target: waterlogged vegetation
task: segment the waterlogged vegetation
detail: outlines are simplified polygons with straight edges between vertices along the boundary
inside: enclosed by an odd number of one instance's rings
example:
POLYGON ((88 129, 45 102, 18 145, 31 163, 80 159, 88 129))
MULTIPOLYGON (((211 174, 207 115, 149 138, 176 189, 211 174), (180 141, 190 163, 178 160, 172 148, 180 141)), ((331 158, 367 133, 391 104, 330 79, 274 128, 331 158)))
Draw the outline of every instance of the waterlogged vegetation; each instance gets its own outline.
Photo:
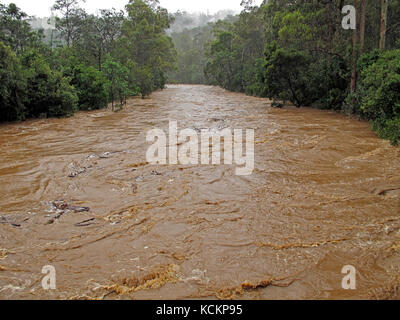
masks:
POLYGON ((123 11, 111 10, 100 10, 98 15, 90 15, 82 9, 80 0, 56 0, 53 9, 56 16, 48 20, 54 22, 54 30, 35 29, 44 24, 42 19, 32 19, 14 5, 0 5, 0 76, 2 85, 0 91, 0 121, 13 121, 36 117, 68 116, 79 110, 100 109, 110 104, 122 106, 129 96, 146 96, 155 90, 164 88, 166 83, 206 84, 217 85, 229 90, 272 99, 273 106, 282 107, 289 103, 299 107, 307 106, 338 111, 371 121, 373 130, 396 145, 400 139, 400 0, 387 1, 357 0, 265 0, 258 6, 251 0, 242 0, 243 11, 237 15, 227 10, 213 15, 178 12, 172 15, 155 0, 131 0, 123 11), (342 9, 351 4, 355 9, 354 17, 347 15, 351 12, 342 9), (357 28, 343 28, 343 19, 357 28))
POLYGON ((127 4, 124 11, 108 10, 101 10, 99 15, 90 15, 81 8, 82 0, 56 0, 52 9, 57 15, 55 22, 56 30, 46 37, 44 30, 33 30, 30 24, 30 17, 14 4, 6 5, 0 4, 0 121, 16 121, 36 117, 55 117, 68 116, 79 110, 90 110, 104 108, 111 102, 114 109, 115 104, 123 104, 128 96, 138 95, 145 97, 153 91, 164 87, 166 82, 166 72, 173 68, 176 54, 171 39, 164 32, 169 28, 172 18, 167 11, 159 6, 157 1, 143 0, 132 1, 127 4))
POLYGON ((214 26, 213 32, 215 39, 209 46, 205 71, 210 83, 216 84, 230 90, 273 99, 275 106, 282 106, 289 102, 298 107, 309 106, 346 112, 371 121, 374 129, 382 137, 388 139, 394 144, 399 144, 400 137, 400 0, 383 1, 305 0, 301 1, 285 0, 268 0, 263 2, 261 6, 255 6, 251 0, 241 1, 244 9, 235 22, 221 21, 214 26), (356 14, 354 20, 356 30, 342 28, 342 21, 348 12, 342 12, 345 5, 354 5, 356 14))

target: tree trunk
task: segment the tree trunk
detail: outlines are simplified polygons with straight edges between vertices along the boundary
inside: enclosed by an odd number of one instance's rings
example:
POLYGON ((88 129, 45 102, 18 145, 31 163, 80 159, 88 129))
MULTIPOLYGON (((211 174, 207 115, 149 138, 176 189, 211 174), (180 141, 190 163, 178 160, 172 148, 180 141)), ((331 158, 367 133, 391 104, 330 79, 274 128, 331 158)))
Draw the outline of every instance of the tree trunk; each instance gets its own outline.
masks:
POLYGON ((102 50, 100 49, 98 53, 98 62, 99 70, 102 71, 102 50))
MULTIPOLYGON (((350 92, 353 93, 356 91, 357 81, 357 68, 358 48, 358 35, 357 24, 356 22, 356 27, 353 32, 353 43, 352 68, 351 83, 350 92)), ((358 6, 358 0, 354 0, 354 6, 357 10, 358 6)), ((356 19, 358 20, 358 16, 356 19)))
POLYGON ((365 39, 366 20, 366 16, 367 0, 361 0, 361 8, 360 27, 360 54, 362 54, 364 49, 365 39))
POLYGON ((389 0, 381 0, 381 16, 380 33, 380 37, 379 48, 381 49, 385 49, 386 40, 387 22, 388 1, 389 0))

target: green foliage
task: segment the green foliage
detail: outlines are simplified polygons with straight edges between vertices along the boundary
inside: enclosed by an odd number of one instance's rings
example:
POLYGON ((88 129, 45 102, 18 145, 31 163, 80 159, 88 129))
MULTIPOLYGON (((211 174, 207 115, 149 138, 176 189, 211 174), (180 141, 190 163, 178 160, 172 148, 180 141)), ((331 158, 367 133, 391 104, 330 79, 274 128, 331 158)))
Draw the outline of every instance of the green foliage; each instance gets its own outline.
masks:
POLYGON ((234 91, 241 91, 241 82, 239 78, 239 66, 235 62, 235 52, 233 49, 233 45, 234 33, 227 31, 221 31, 217 36, 217 40, 211 43, 209 57, 211 58, 207 64, 205 72, 208 77, 215 80, 221 87, 234 91))
POLYGON ((88 17, 85 11, 78 6, 82 0, 56 0, 54 5, 53 10, 61 13, 62 17, 56 17, 56 27, 65 41, 68 47, 73 44, 77 42, 81 37, 83 33, 85 25, 85 19, 88 17))
POLYGON ((309 72, 310 82, 308 83, 310 98, 310 105, 323 109, 332 109, 337 111, 341 110, 348 94, 350 71, 345 61, 342 57, 335 55, 326 55, 326 56, 313 59, 309 66, 309 72))
POLYGON ((122 105, 129 93, 130 93, 129 89, 128 78, 128 69, 117 62, 109 55, 108 55, 105 61, 102 66, 103 72, 107 81, 105 85, 106 90, 112 103, 114 110, 114 103, 118 98, 122 105))
POLYGON ((12 50, 0 43, 0 75, 2 86, 0 92, 0 102, 1 108, 0 121, 24 120, 25 118, 38 117, 59 117, 72 115, 77 109, 77 98, 75 88, 70 85, 68 79, 63 77, 61 73, 52 71, 43 56, 33 50, 27 50, 23 55, 20 62, 12 50))
POLYGON ((13 53, 11 49, 0 42, 0 84, 1 82, 0 91, 0 122, 4 121, 25 120, 25 107, 23 103, 26 82, 20 65, 17 56, 13 53))
POLYGON ((361 84, 363 95, 361 102, 361 109, 368 118, 373 120, 381 118, 387 119, 391 119, 395 117, 400 117, 400 49, 386 52, 373 64, 362 71, 361 74, 362 79, 361 84))
POLYGON ((171 38, 165 35, 165 30, 169 28, 172 20, 167 11, 158 5, 158 1, 142 0, 136 0, 130 2, 126 7, 128 17, 123 21, 121 38, 119 40, 119 60, 124 64, 131 67, 129 79, 129 86, 132 88, 139 88, 140 92, 143 97, 155 90, 164 88, 166 81, 166 73, 173 69, 175 63, 176 55, 171 38))
POLYGON ((373 128, 378 134, 381 138, 389 140, 394 146, 398 146, 400 142, 400 118, 395 118, 393 119, 384 121, 384 120, 379 121, 379 120, 374 121, 373 126, 373 128))
POLYGON ((69 67, 64 70, 64 76, 71 78, 71 84, 76 88, 79 101, 79 110, 94 110, 103 108, 107 106, 108 98, 107 92, 105 87, 106 79, 103 74, 103 73, 91 66, 85 66, 84 64, 80 64, 73 58, 71 58, 69 67))
POLYGON ((306 53, 289 49, 278 48, 276 45, 271 45, 266 49, 265 80, 266 92, 268 97, 283 100, 283 101, 288 100, 298 107, 308 105, 312 103, 312 94, 309 87, 310 79, 309 71, 308 67, 311 61, 311 59, 306 53))
POLYGON ((0 3, 0 41, 11 47, 15 51, 23 51, 25 48, 39 45, 41 38, 41 34, 36 32, 32 31, 28 21, 29 18, 27 14, 20 10, 16 5, 12 3, 6 6, 0 3))
POLYGON ((0 4, 0 77, 1 81, 0 96, 0 121, 10 121, 38 117, 59 117, 72 115, 77 110, 91 110, 106 107, 109 101, 119 101, 122 105, 130 95, 148 95, 154 90, 164 88, 167 81, 166 73, 174 67, 176 53, 171 38, 165 34, 172 20, 167 11, 159 6, 157 0, 131 0, 126 7, 127 12, 112 10, 101 10, 99 15, 89 15, 79 6, 85 0, 56 0, 53 9, 59 14, 55 19, 56 32, 47 33, 47 46, 44 41, 44 30, 32 31, 29 21, 29 17, 14 4, 7 6, 0 4), (59 47, 53 47, 58 43, 59 47))
POLYGON ((278 15, 275 17, 281 19, 280 23, 282 27, 280 29, 278 33, 279 37, 282 41, 288 42, 299 41, 299 40, 304 41, 309 41, 313 38, 312 28, 308 23, 307 25, 307 20, 300 10, 296 10, 296 11, 284 13, 282 16, 278 15))
POLYGON ((114 10, 101 10, 99 16, 91 15, 86 15, 82 23, 79 38, 74 43, 74 48, 78 56, 84 57, 84 60, 86 64, 93 66, 100 70, 107 54, 113 55, 114 57, 118 50, 117 41, 121 34, 121 29, 124 18, 124 14, 123 11, 118 11, 114 10))
POLYGON ((56 117, 71 116, 78 109, 78 99, 75 88, 69 84, 69 79, 64 77, 61 73, 52 71, 49 66, 44 57, 33 51, 27 51, 22 58, 22 64, 26 71, 27 80, 26 101, 27 117, 56 117))
POLYGON ((359 90, 362 94, 360 107, 363 114, 366 118, 374 121, 374 129, 384 138, 390 139, 392 143, 398 144, 400 134, 399 130, 400 108, 400 50, 394 50, 383 53, 377 58, 364 57, 361 61, 364 68, 361 72, 361 81, 359 90), (376 59, 375 63, 364 63, 369 58, 370 62, 376 59))
POLYGON ((265 74, 264 70, 265 66, 265 58, 259 58, 255 60, 254 65, 247 66, 245 69, 244 80, 245 84, 245 94, 263 97, 267 97, 267 92, 265 84, 265 74))
MULTIPOLYGON (((379 135, 396 143, 399 135, 398 131, 400 114, 399 107, 399 50, 384 52, 375 49, 379 41, 380 17, 381 5, 379 1, 368 1, 366 9, 366 29, 363 49, 352 44, 353 32, 342 29, 342 8, 346 3, 340 0, 328 1, 305 0, 301 1, 285 0, 267 0, 257 7, 250 0, 242 2, 244 9, 235 21, 220 21, 215 24, 214 31, 215 39, 209 42, 205 72, 210 82, 231 90, 273 99, 273 106, 281 107, 288 101, 297 106, 310 106, 355 114, 372 121, 379 135), (355 92, 350 92, 350 85, 355 58, 359 51, 365 52, 358 61, 356 73, 359 82, 355 92)), ((388 11, 387 48, 399 47, 399 36, 398 19, 400 12, 400 1, 390 1, 388 11)))
POLYGON ((237 19, 233 20, 218 21, 215 25, 213 31, 216 39, 209 44, 206 54, 208 60, 205 69, 206 77, 210 83, 217 84, 229 90, 263 95, 264 93, 262 86, 263 81, 261 68, 263 63, 260 60, 263 56, 264 47, 265 29, 263 21, 264 17, 264 12, 262 8, 247 6, 247 9, 242 12, 237 19))
POLYGON ((341 27, 343 1, 339 0, 268 0, 257 6, 250 0, 242 0, 243 11, 237 16, 229 16, 222 20, 210 23, 210 17, 203 15, 198 18, 179 11, 175 16, 179 23, 170 29, 171 37, 166 34, 175 18, 155 0, 130 0, 124 11, 101 10, 99 15, 89 15, 78 5, 85 0, 56 0, 53 8, 58 14, 56 21, 57 31, 32 31, 29 22, 30 17, 13 4, 7 6, 0 4, 0 121, 22 120, 31 117, 72 115, 77 109, 88 110, 101 108, 118 100, 122 105, 130 95, 146 96, 155 90, 164 88, 169 76, 173 82, 215 84, 230 90, 273 99, 273 105, 281 107, 288 101, 297 106, 309 106, 347 112, 372 121, 379 135, 395 144, 399 141, 400 93, 399 29, 400 1, 389 2, 386 44, 387 51, 374 50, 379 41, 380 1, 367 1, 365 42, 363 48, 352 45, 352 32, 341 27), (358 86, 350 85, 358 51, 363 53, 357 63, 358 86), (43 44, 45 34, 49 45, 43 44))
POLYGON ((212 23, 191 29, 190 30, 186 29, 180 32, 176 32, 171 35, 175 47, 177 51, 177 68, 168 74, 170 81, 178 83, 195 84, 206 84, 207 80, 205 76, 204 71, 207 62, 206 55, 206 44, 214 39, 212 32, 212 23))

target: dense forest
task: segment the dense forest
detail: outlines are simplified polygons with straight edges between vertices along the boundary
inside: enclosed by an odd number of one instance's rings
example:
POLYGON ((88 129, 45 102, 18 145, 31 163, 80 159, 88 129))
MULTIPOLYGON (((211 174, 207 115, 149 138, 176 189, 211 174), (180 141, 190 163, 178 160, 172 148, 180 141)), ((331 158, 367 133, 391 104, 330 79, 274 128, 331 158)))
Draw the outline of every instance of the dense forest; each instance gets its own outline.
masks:
POLYGON ((82 10, 80 0, 56 0, 53 7, 55 14, 55 32, 51 32, 50 42, 43 29, 33 30, 30 21, 30 17, 14 4, 6 6, 0 3, 0 121, 13 121, 36 117, 58 117, 71 115, 78 110, 98 109, 105 107, 111 102, 114 110, 115 103, 122 105, 128 96, 140 95, 144 97, 156 89, 163 88, 166 82, 166 73, 175 66, 176 53, 171 38, 165 34, 173 19, 167 11, 158 5, 158 1, 146 0, 137 0, 129 2, 124 11, 108 10, 101 10, 99 15, 91 15, 82 10))
POLYGON ((255 6, 251 0, 245 0, 241 2, 244 9, 235 22, 221 21, 214 26, 213 33, 216 39, 211 42, 206 53, 207 59, 205 71, 209 83, 216 84, 230 90, 273 99, 273 105, 280 107, 289 102, 298 107, 309 106, 340 111, 372 121, 373 129, 382 137, 390 140, 394 144, 399 144, 400 137, 400 0, 265 0, 261 6, 255 6), (342 27, 342 21, 348 12, 342 12, 345 5, 353 5, 356 10, 355 29, 346 29, 342 27))
POLYGON ((225 12, 215 15, 180 13, 171 14, 159 6, 158 0, 131 0, 124 11, 101 10, 99 15, 89 15, 80 6, 81 0, 57 0, 54 5, 54 30, 33 29, 31 18, 14 5, 0 5, 0 109, 0 121, 23 120, 27 118, 72 115, 75 111, 102 108, 110 103, 122 105, 128 96, 145 96, 157 89, 163 88, 167 82, 218 85, 229 90, 272 99, 274 107, 282 107, 288 103, 298 107, 307 106, 338 111, 371 121, 374 130, 382 137, 397 145, 400 140, 400 0, 265 0, 258 6, 251 0, 242 0, 242 13, 225 12), (354 27, 343 28, 343 20, 351 11, 342 9, 349 4, 356 8, 354 27))

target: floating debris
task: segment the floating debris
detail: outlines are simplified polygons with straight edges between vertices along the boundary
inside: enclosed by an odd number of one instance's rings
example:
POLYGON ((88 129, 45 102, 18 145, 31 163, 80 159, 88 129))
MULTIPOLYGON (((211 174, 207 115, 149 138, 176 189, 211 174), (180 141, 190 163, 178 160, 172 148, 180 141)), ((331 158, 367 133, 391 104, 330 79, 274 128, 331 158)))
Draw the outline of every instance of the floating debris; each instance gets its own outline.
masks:
POLYGON ((52 202, 52 205, 55 209, 65 211, 73 211, 76 213, 89 212, 91 208, 87 207, 73 206, 63 201, 54 201, 56 202, 52 202))
POLYGON ((373 190, 373 192, 375 195, 382 196, 391 195, 400 194, 400 187, 387 187, 389 188, 377 189, 373 190))
POLYGON ((143 182, 144 180, 144 176, 140 176, 134 179, 136 180, 134 181, 139 182, 143 182))
POLYGON ((118 154, 124 152, 122 151, 117 151, 113 152, 105 152, 101 154, 92 154, 86 157, 86 160, 97 159, 107 159, 114 154, 118 154))
POLYGON ((221 122, 226 120, 223 118, 219 118, 216 117, 209 119, 214 122, 221 122))
POLYGON ((7 224, 14 227, 21 227, 21 224, 13 222, 8 221, 8 218, 7 217, 1 216, 0 219, 0 224, 7 224))
POLYGON ((91 208, 87 207, 73 206, 63 201, 55 201, 51 203, 51 204, 54 209, 56 209, 56 214, 47 221, 46 224, 47 225, 53 224, 56 220, 59 220, 62 216, 68 212, 73 211, 74 213, 78 213, 89 212, 91 208))
POLYGON ((54 208, 58 210, 66 210, 68 206, 68 204, 63 201, 55 201, 51 203, 54 208))
POLYGON ((6 249, 0 249, 0 258, 1 260, 6 258, 8 255, 9 251, 6 249))
POLYGON ((101 159, 108 159, 111 154, 111 152, 106 152, 104 153, 98 157, 101 159))
POLYGON ((82 174, 86 172, 86 168, 81 168, 77 170, 78 171, 73 172, 68 175, 69 178, 75 178, 82 174))
POLYGON ((76 227, 84 227, 89 226, 95 224, 91 221, 95 221, 95 218, 91 218, 75 224, 76 227))
POLYGON ((76 212, 74 213, 78 213, 89 212, 90 210, 90 208, 88 207, 71 206, 70 205, 69 207, 68 205, 67 210, 72 211, 76 212))

